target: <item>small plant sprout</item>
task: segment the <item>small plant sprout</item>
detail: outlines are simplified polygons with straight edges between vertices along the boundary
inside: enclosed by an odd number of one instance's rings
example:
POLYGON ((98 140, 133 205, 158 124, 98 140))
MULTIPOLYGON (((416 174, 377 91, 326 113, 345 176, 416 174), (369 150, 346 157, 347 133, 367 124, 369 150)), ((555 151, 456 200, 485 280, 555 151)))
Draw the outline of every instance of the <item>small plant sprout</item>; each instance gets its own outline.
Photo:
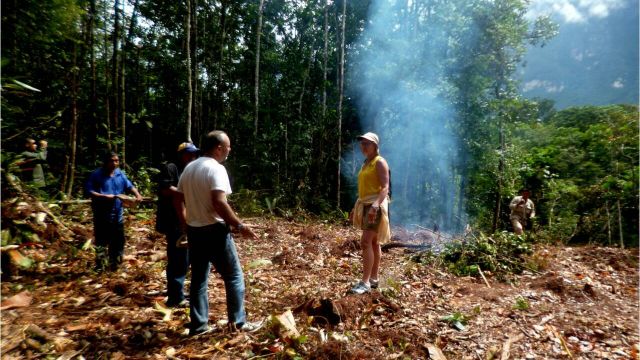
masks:
POLYGON ((515 305, 513 307, 514 309, 524 311, 528 310, 530 306, 528 300, 521 296, 517 298, 516 301, 515 305))

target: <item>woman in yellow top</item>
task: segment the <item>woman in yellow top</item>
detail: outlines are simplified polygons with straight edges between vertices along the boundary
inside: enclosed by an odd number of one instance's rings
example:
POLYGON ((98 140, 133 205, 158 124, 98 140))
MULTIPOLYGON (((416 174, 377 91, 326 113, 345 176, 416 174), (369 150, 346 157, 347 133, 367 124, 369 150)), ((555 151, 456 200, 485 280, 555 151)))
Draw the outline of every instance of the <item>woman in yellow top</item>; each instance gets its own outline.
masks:
POLYGON ((358 175, 358 199, 351 213, 351 220, 355 227, 363 230, 361 241, 363 264, 363 272, 361 280, 351 289, 351 293, 362 294, 378 287, 378 276, 381 257, 381 244, 390 241, 390 230, 388 213, 389 167, 385 159, 379 155, 379 139, 376 134, 369 132, 356 138, 360 141, 360 150, 366 158, 358 175))

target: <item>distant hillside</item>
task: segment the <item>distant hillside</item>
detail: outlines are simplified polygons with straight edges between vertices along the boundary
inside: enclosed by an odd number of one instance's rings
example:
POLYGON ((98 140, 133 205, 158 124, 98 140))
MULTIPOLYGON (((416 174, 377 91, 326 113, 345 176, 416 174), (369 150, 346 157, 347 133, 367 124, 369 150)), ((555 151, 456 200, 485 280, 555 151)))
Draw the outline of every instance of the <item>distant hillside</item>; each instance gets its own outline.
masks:
POLYGON ((638 57, 639 45, 638 26, 638 1, 633 1, 626 8, 612 12, 609 16, 601 19, 591 18, 585 23, 560 23, 559 34, 544 47, 530 49, 525 59, 525 66, 520 70, 522 92, 528 98, 540 97, 554 100, 558 109, 579 105, 599 105, 623 103, 638 103, 639 62, 638 57))

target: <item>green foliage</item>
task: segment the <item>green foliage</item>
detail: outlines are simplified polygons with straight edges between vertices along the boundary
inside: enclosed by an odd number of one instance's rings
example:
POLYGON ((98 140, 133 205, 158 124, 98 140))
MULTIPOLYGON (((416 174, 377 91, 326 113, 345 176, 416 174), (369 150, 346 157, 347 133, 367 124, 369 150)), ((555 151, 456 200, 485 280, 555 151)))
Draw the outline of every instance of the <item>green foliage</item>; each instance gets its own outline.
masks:
POLYGON ((138 161, 134 162, 131 166, 127 166, 127 174, 130 179, 135 185, 139 192, 144 196, 154 196, 157 190, 157 183, 155 179, 160 172, 158 168, 143 166, 146 159, 142 158, 138 161))
POLYGON ((463 242, 450 242, 440 256, 449 270, 458 276, 479 275, 479 270, 491 272, 503 276, 512 273, 519 273, 525 268, 526 258, 524 256, 531 253, 531 244, 527 242, 525 238, 508 232, 501 232, 488 236, 481 233, 474 239, 463 242))
MULTIPOLYGON (((433 165, 438 158, 410 167, 411 175, 426 181, 403 190, 410 177, 394 172, 394 186, 407 200, 416 201, 426 215, 391 209, 396 218, 419 218, 453 208, 440 226, 460 229, 468 220, 486 232, 498 214, 503 229, 508 227, 507 202, 521 186, 531 187, 538 214, 537 238, 548 241, 638 244, 638 107, 624 105, 574 108, 555 113, 549 101, 523 101, 514 74, 529 44, 542 45, 558 32, 548 17, 528 19, 526 0, 475 1, 454 0, 441 2, 401 4, 392 7, 390 16, 400 19, 398 32, 411 32, 410 49, 429 49, 424 57, 414 51, 398 54, 398 59, 416 58, 417 85, 434 89, 434 97, 452 112, 446 127, 454 133, 459 146, 443 149, 442 158, 454 159, 451 178, 438 185, 433 181, 443 169, 433 165), (412 21, 403 21, 416 13, 429 14, 412 21), (447 185, 455 189, 453 198, 446 195, 447 185), (497 202, 502 205, 502 213, 494 214, 497 202)), ((136 8, 121 14, 120 43, 113 51, 114 28, 113 3, 101 0, 86 3, 69 0, 26 0, 3 2, 2 116, 3 147, 2 169, 14 174, 13 153, 21 151, 21 136, 50 138, 50 183, 55 189, 63 175, 74 114, 78 116, 78 157, 75 165, 76 193, 101 151, 111 148, 126 153, 129 166, 125 170, 145 196, 156 194, 152 166, 174 155, 177 144, 186 140, 187 78, 184 49, 184 7, 178 2, 135 2, 136 8), (127 76, 114 88, 114 58, 127 76), (124 99, 114 99, 114 90, 123 91, 124 99)), ((265 2, 263 21, 257 115, 254 109, 257 4, 248 2, 199 3, 194 10, 193 69, 192 139, 201 145, 203 135, 214 127, 226 130, 231 135, 234 149, 226 165, 234 180, 234 194, 229 197, 238 211, 249 216, 269 214, 305 218, 308 211, 329 218, 344 218, 349 195, 356 191, 342 183, 343 204, 336 204, 338 157, 336 139, 340 131, 346 140, 359 129, 360 116, 352 93, 343 98, 343 127, 337 130, 341 2, 328 3, 327 68, 324 64, 324 2, 265 2), (257 130, 252 121, 259 116, 257 130)), ((370 2, 348 2, 345 43, 349 60, 374 48, 362 36, 369 12, 370 2)), ((501 272, 499 262, 472 255, 484 251, 496 257, 494 242, 484 240, 472 250, 459 248, 460 273, 477 273, 477 268, 501 272)), ((389 138, 404 136, 397 109, 390 108, 391 115, 374 119, 389 138)), ((353 90, 367 86, 363 69, 347 67, 345 88, 353 90)), ((373 69, 374 76, 390 78, 396 59, 373 69)), ((436 111, 420 107, 419 118, 432 119, 436 111)), ((381 91, 374 100, 385 100, 389 92, 381 91)))
POLYGON ((637 128, 638 106, 617 105, 613 106, 572 108, 556 113, 545 123, 521 127, 520 146, 529 149, 524 160, 530 170, 525 176, 530 183, 538 184, 536 200, 540 223, 545 225, 540 234, 541 239, 566 242, 592 242, 604 244, 620 243, 621 239, 628 245, 636 245, 638 241, 638 192, 638 135, 637 128))
POLYGON ((522 311, 525 311, 529 309, 530 305, 527 299, 526 299, 522 297, 518 297, 514 306, 513 307, 514 309, 522 311))
POLYGON ((242 189, 237 192, 233 193, 229 196, 229 200, 233 205, 233 206, 236 211, 244 216, 259 216, 265 214, 265 208, 261 205, 262 203, 261 199, 262 195, 260 192, 247 189, 242 189))
POLYGON ((453 327, 459 330, 464 330, 466 325, 469 321, 470 317, 458 311, 443 317, 440 320, 448 323, 453 327))

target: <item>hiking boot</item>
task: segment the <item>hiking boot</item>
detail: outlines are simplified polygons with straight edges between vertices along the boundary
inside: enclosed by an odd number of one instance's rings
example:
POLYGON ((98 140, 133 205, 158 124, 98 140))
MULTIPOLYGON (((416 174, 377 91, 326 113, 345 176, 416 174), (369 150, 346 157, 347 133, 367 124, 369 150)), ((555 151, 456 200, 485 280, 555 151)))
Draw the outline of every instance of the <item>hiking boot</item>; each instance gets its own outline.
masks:
POLYGON ((357 294, 363 294, 371 291, 371 286, 361 281, 359 281, 355 286, 350 289, 350 293, 357 294))
POLYGON ((230 330, 234 331, 251 332, 249 333, 254 332, 258 330, 264 326, 264 321, 261 321, 257 322, 246 322, 241 325, 235 324, 234 323, 230 330))
POLYGON ((189 331, 188 335, 191 337, 200 335, 204 335, 213 332, 215 328, 208 326, 206 328, 198 330, 193 330, 189 329, 189 331))
POLYGON ((373 289, 377 289, 379 286, 379 280, 377 279, 370 279, 370 288, 373 289))
POLYGON ((189 301, 186 299, 182 299, 182 300, 178 302, 172 301, 167 300, 165 303, 166 306, 172 308, 188 308, 189 306, 189 301))

